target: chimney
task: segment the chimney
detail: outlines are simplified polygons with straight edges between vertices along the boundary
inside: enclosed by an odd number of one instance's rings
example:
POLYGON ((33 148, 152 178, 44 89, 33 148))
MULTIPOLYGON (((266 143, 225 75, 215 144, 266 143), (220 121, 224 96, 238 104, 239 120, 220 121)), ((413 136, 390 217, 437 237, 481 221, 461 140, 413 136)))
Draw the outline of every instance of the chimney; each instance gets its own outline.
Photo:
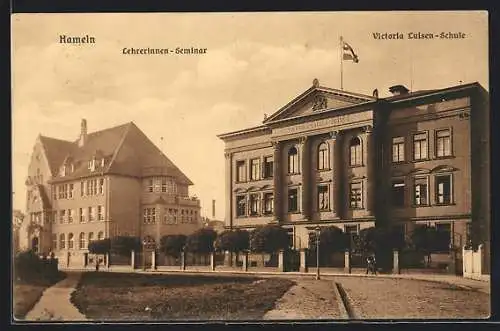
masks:
POLYGON ((87 123, 86 119, 82 119, 81 122, 81 130, 79 142, 79 147, 80 147, 84 146, 87 139, 87 123))
POLYGON ((390 86, 389 90, 394 96, 399 95, 401 95, 408 94, 409 90, 403 85, 396 85, 391 87, 390 86))
POLYGON ((213 199, 212 202, 212 218, 215 219, 215 199, 213 199))

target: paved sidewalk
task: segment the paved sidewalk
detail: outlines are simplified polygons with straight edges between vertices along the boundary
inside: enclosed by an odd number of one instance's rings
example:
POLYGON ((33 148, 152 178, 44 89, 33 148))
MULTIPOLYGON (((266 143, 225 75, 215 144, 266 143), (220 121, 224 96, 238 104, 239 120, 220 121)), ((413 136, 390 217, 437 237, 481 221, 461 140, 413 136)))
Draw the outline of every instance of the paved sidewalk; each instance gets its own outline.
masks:
POLYGON ((80 313, 70 300, 71 294, 75 289, 81 277, 81 272, 67 272, 67 277, 63 280, 48 288, 44 291, 42 296, 38 302, 26 316, 25 321, 83 321, 87 320, 84 315, 80 313))

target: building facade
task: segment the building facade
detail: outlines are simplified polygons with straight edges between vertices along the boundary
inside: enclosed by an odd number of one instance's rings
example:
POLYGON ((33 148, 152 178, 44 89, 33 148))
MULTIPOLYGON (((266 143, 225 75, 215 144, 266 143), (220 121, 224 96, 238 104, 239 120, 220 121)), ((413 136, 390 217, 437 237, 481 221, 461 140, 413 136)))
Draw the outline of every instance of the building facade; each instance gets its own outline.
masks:
POLYGON ((136 236, 150 242, 159 243, 161 237, 168 234, 190 234, 202 226, 200 220, 200 200, 189 196, 188 187, 193 184, 147 137, 133 122, 88 134, 86 120, 82 120, 80 138, 73 142, 38 136, 33 150, 26 181, 27 191, 24 241, 23 249, 30 248, 40 253, 53 252, 63 264, 74 265, 84 263, 89 241, 117 236, 136 236))
POLYGON ((279 224, 288 229, 292 245, 296 248, 307 248, 309 233, 319 226, 336 226, 349 233, 358 232, 364 228, 375 226, 397 227, 403 235, 410 235, 416 224, 427 224, 450 233, 450 245, 463 246, 470 239, 479 243, 489 243, 490 198, 489 175, 489 110, 488 93, 477 83, 436 90, 410 92, 404 86, 398 85, 390 89, 392 96, 379 99, 377 90, 370 96, 320 86, 316 78, 311 87, 272 115, 265 118, 261 126, 219 135, 225 143, 225 157, 226 227, 249 229, 269 223, 279 224))

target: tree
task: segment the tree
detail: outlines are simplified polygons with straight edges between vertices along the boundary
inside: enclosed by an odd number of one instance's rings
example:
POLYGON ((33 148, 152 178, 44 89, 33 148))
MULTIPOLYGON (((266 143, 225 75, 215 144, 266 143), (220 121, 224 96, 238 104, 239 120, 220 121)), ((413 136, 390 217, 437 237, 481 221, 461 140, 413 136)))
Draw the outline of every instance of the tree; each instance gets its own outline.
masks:
POLYGON ((238 229, 236 230, 227 230, 218 235, 215 244, 216 249, 224 251, 236 252, 237 253, 249 249, 249 235, 248 231, 238 229))
POLYGON ((429 265, 431 262, 431 253, 439 251, 444 251, 449 249, 450 237, 450 233, 446 231, 439 231, 434 227, 426 225, 418 225, 413 231, 411 235, 411 243, 414 249, 423 253, 427 258, 427 264, 429 265))
MULTIPOLYGON (((321 228, 319 240, 320 240, 320 252, 325 254, 334 252, 343 251, 349 247, 349 236, 346 234, 339 228, 335 226, 330 226, 321 228)), ((312 232, 309 237, 309 246, 311 250, 316 250, 316 232, 312 232)))
POLYGON ((216 232, 212 229, 207 228, 203 228, 198 230, 192 234, 187 237, 186 244, 186 250, 197 253, 208 253, 214 251, 214 242, 217 236, 216 232))
POLYGON ((130 256, 132 250, 136 251, 140 251, 142 247, 140 238, 131 236, 118 236, 111 239, 111 251, 117 255, 126 256, 130 256))
POLYGON ((168 235, 161 237, 160 242, 160 249, 167 255, 172 256, 178 258, 183 248, 186 244, 187 237, 186 236, 182 234, 177 234, 179 235, 168 235))
POLYGON ((91 254, 106 254, 110 252, 110 247, 111 247, 109 238, 105 238, 107 239, 98 240, 94 240, 90 241, 88 245, 88 249, 91 254))
POLYGON ((270 253, 275 252, 281 249, 285 249, 289 247, 289 240, 287 231, 279 225, 267 225, 263 226, 260 226, 256 228, 251 232, 250 237, 250 249, 255 252, 262 253, 270 253))

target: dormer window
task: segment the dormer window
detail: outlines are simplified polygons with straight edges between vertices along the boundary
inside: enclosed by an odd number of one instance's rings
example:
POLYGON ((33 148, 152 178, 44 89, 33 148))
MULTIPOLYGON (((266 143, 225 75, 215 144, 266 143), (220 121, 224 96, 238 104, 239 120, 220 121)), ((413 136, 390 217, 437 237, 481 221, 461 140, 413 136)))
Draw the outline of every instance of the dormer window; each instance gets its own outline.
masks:
POLYGON ((72 163, 70 167, 71 171, 72 174, 74 171, 74 164, 72 163))
POLYGON ((101 167, 104 168, 105 164, 105 160, 103 157, 101 160, 101 167))
POLYGON ((66 176, 66 165, 63 165, 61 168, 60 174, 62 178, 63 177, 66 176))
POLYGON ((96 167, 96 160, 94 157, 93 159, 88 161, 88 168, 91 172, 95 171, 96 167))

